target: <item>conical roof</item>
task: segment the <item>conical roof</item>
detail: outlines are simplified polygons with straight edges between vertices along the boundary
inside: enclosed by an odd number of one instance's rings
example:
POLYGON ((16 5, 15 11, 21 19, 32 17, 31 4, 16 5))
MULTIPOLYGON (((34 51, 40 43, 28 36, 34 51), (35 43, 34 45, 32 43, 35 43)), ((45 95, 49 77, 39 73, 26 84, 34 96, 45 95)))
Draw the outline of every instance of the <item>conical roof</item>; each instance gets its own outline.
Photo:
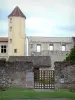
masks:
POLYGON ((18 16, 16 17, 20 16, 18 17, 24 17, 26 20, 26 17, 17 5, 12 12, 8 17, 9 19, 9 17, 18 16))

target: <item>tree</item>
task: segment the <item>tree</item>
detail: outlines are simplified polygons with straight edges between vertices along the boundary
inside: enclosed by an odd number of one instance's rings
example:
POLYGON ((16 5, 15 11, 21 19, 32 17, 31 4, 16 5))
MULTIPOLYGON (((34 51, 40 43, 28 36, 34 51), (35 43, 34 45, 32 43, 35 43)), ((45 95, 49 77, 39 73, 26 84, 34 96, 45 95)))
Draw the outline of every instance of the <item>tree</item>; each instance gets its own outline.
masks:
POLYGON ((69 54, 66 58, 65 60, 68 61, 75 61, 75 45, 74 45, 69 54))
MULTIPOLYGON (((75 91, 75 65, 71 65, 69 69, 70 71, 68 75, 69 84, 68 87, 70 90, 71 91, 75 91)), ((74 45, 69 54, 66 58, 65 61, 75 61, 75 45, 74 45)))
POLYGON ((69 82, 68 86, 69 90, 73 92, 74 91, 75 93, 75 65, 71 65, 73 66, 70 66, 69 70, 70 69, 68 76, 68 80, 69 82))

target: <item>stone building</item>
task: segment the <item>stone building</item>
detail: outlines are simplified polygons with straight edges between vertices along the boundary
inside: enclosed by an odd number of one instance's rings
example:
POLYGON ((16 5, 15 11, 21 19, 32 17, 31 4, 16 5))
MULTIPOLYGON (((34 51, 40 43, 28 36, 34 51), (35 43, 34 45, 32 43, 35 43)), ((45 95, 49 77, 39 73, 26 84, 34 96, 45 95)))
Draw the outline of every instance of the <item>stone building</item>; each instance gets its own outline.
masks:
POLYGON ((0 37, 0 58, 4 58, 8 59, 10 55, 11 56, 27 56, 27 52, 28 52, 28 56, 50 56, 51 58, 51 68, 54 69, 54 62, 56 61, 60 61, 64 60, 66 56, 70 51, 70 50, 73 46, 75 42, 75 38, 73 37, 40 37, 26 36, 27 34, 25 32, 25 21, 26 17, 20 9, 19 7, 15 7, 15 9, 11 12, 13 13, 9 14, 8 19, 8 37, 0 37), (28 44, 27 42, 28 40, 28 44))
POLYGON ((54 62, 59 61, 63 61, 67 55, 69 53, 75 42, 74 39, 74 37, 34 37, 30 36, 29 38, 28 36, 28 55, 31 56, 50 56, 51 58, 51 64, 52 70, 54 67, 54 62))

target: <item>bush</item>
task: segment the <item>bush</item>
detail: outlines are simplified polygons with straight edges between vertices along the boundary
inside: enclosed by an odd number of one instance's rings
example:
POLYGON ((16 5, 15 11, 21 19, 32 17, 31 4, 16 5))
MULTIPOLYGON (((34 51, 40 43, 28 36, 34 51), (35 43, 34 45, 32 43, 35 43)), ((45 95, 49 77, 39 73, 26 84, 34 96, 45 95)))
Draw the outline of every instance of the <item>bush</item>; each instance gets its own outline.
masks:
POLYGON ((0 90, 2 91, 6 91, 8 87, 7 85, 0 85, 0 90))
POLYGON ((72 84, 68 85, 68 88, 70 92, 75 92, 75 84, 72 84))

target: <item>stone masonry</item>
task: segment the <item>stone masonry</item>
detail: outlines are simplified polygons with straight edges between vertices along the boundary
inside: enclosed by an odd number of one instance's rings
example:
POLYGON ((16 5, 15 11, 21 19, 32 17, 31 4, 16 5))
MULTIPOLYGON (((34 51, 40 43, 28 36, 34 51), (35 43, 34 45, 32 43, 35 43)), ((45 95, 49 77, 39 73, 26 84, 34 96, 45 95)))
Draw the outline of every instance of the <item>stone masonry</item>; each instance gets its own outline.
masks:
POLYGON ((58 88, 69 88, 70 86, 74 86, 73 89, 75 86, 75 62, 71 61, 70 62, 66 61, 62 62, 55 62, 55 83, 56 83, 55 87, 58 88))
POLYGON ((42 58, 36 57, 23 57, 19 56, 21 57, 11 57, 10 56, 9 61, 4 60, 0 60, 0 85, 4 84, 2 85, 9 85, 7 86, 12 87, 27 88, 34 88, 34 69, 37 68, 45 68, 50 67, 50 57, 40 57, 42 58))

